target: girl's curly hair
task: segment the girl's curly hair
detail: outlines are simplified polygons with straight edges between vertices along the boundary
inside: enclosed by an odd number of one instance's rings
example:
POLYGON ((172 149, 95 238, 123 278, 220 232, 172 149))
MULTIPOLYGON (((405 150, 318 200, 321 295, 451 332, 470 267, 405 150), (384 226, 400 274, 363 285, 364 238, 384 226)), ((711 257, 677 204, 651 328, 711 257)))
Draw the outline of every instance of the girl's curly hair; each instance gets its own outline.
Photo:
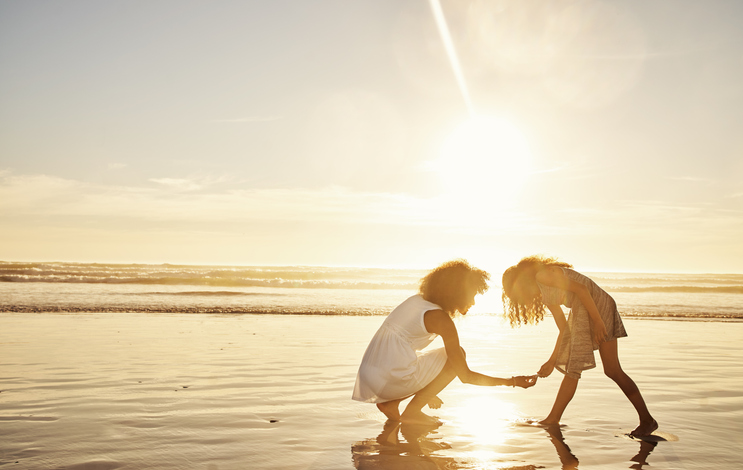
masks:
POLYGON ((545 307, 542 301, 541 293, 537 289, 535 297, 528 299, 521 298, 514 292, 514 286, 517 282, 522 285, 530 283, 536 284, 536 274, 539 269, 548 266, 557 266, 567 268, 573 268, 571 264, 559 261, 555 258, 541 255, 532 255, 522 259, 515 265, 505 270, 502 279, 502 300, 504 307, 504 316, 510 321, 511 327, 519 326, 523 324, 535 324, 543 319, 545 307))
POLYGON ((475 290, 480 295, 489 289, 487 282, 490 278, 490 274, 483 270, 473 267, 466 260, 458 259, 444 263, 431 271, 421 280, 419 291, 423 298, 438 305, 451 316, 455 314, 458 308, 462 303, 463 298, 467 293, 468 287, 475 290))

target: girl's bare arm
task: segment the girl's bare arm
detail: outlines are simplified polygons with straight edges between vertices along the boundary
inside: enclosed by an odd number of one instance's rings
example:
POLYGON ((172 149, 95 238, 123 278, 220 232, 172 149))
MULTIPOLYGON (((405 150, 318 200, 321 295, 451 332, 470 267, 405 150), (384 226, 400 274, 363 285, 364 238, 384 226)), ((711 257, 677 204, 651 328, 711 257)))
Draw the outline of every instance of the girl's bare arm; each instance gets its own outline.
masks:
POLYGON ((564 313, 560 305, 548 304, 547 307, 551 312, 559 331, 558 337, 555 344, 553 351, 549 359, 540 369, 538 373, 540 377, 548 377, 554 369, 558 352, 567 323, 564 313))
POLYGON ((606 328, 601 318, 597 307, 592 297, 588 288, 584 285, 566 277, 560 267, 552 266, 539 271, 536 276, 537 281, 542 284, 566 290, 574 293, 585 307, 592 321, 594 341, 598 344, 604 341, 607 334, 606 328))

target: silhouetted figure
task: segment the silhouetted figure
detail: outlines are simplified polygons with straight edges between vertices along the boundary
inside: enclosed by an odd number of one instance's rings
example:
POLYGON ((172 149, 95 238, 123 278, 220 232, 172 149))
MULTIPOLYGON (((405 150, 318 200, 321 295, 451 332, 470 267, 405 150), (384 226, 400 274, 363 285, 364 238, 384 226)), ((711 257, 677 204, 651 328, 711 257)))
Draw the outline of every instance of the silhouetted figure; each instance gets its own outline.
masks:
POLYGON ((550 311, 560 331, 553 353, 539 371, 539 377, 547 377, 556 368, 565 375, 550 413, 540 424, 558 424, 565 409, 573 397, 583 370, 595 368, 594 350, 599 349, 605 374, 616 382, 637 411, 640 423, 630 434, 634 436, 647 436, 659 427, 649 412, 637 385, 621 368, 618 357, 617 338, 627 336, 614 299, 589 278, 571 269, 572 265, 542 256, 531 256, 522 259, 518 264, 507 269, 502 277, 504 310, 512 325, 535 323, 543 319, 545 305, 550 311), (570 315, 566 321, 561 305, 570 307, 570 315))
POLYGON ((464 383, 487 386, 506 385, 528 388, 536 383, 536 376, 503 378, 492 377, 472 371, 467 364, 464 350, 460 346, 458 332, 452 318, 457 312, 463 315, 475 304, 475 296, 488 290, 489 273, 473 267, 464 260, 456 260, 444 264, 429 272, 421 281, 419 293, 409 298, 391 312, 372 339, 362 359, 353 393, 353 400, 374 403, 390 420, 413 424, 437 424, 438 420, 421 412, 424 405, 428 404, 430 408, 438 408, 442 403, 437 394, 442 390, 457 376, 464 383), (445 347, 421 353, 437 336, 442 336, 445 347), (413 396, 402 415, 399 411, 400 401, 413 396))

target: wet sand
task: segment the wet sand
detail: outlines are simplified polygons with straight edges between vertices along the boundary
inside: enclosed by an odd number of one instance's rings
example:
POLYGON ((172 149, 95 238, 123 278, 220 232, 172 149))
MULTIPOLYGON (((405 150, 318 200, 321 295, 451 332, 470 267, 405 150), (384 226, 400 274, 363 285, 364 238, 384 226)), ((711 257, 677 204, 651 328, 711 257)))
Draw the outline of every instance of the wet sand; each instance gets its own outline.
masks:
MULTIPOLYGON (((615 385, 598 369, 586 372, 557 432, 525 424, 526 420, 546 416, 562 376, 557 372, 528 390, 466 386, 456 381, 440 395, 445 405, 432 413, 445 421, 438 429, 385 426, 383 415, 371 405, 353 402, 350 397, 358 364, 366 346, 384 317, 112 313, 0 313, 0 468, 146 469, 400 469, 404 468, 491 469, 575 468, 588 469, 636 468, 663 469, 732 468, 739 464, 743 442, 743 323, 625 319, 629 337, 619 340, 620 361, 640 388, 666 437, 679 439, 648 444, 621 437, 637 424, 634 410, 615 385)), ((538 326, 511 330, 496 317, 473 316, 457 322, 472 369, 504 377, 535 372, 550 353, 557 333, 550 319, 538 326)))

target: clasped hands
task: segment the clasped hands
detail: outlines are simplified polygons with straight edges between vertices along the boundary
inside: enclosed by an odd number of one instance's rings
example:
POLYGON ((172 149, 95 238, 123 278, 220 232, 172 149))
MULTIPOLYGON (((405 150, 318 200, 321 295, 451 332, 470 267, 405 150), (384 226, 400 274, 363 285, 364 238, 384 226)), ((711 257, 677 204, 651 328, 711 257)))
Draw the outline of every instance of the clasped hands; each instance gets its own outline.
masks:
POLYGON ((537 380, 537 375, 533 375, 529 376, 513 376, 514 385, 523 388, 527 388, 531 387, 535 385, 537 380))

